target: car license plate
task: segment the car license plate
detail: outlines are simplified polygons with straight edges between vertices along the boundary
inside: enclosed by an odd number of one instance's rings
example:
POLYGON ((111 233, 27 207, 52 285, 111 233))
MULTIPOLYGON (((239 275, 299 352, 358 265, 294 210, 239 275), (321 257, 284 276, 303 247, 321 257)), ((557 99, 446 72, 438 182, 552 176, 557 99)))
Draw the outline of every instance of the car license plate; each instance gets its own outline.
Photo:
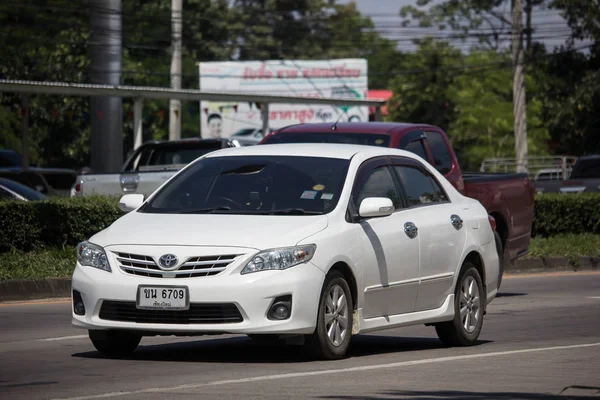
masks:
POLYGON ((161 310, 189 310, 189 292, 188 287, 184 286, 138 286, 137 301, 136 305, 138 309, 161 310))

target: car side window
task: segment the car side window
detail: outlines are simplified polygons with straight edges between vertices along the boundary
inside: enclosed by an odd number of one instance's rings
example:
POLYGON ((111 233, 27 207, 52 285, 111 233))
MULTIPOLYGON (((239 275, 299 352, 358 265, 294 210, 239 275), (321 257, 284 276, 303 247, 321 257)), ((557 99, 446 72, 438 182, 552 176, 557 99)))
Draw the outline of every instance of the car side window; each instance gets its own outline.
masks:
POLYGON ((394 166, 394 169, 398 176, 402 184, 407 200, 409 206, 435 203, 448 202, 449 200, 447 196, 441 187, 433 177, 428 173, 418 168, 406 166, 394 166))
POLYGON ((440 173, 445 174, 451 171, 452 167, 452 160, 446 144, 440 132, 426 132, 427 139, 434 161, 434 166, 440 173))
POLYGON ((415 140, 415 141, 408 143, 403 149, 407 151, 411 152, 419 156, 425 160, 427 161, 428 159, 422 140, 415 140))
POLYGON ((369 174, 369 176, 365 179, 357 193, 354 200, 357 208, 360 208, 361 201, 369 197, 386 197, 391 199, 395 208, 400 208, 401 206, 399 194, 389 169, 387 166, 382 166, 373 169, 369 174))

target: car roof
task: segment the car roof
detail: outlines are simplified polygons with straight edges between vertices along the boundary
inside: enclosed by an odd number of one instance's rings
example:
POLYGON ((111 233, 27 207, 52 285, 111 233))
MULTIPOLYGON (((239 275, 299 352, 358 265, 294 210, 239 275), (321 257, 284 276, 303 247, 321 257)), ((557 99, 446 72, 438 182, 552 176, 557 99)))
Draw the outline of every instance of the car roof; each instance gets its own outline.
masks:
POLYGON ((346 122, 336 124, 336 129, 332 130, 333 123, 314 123, 293 125, 280 129, 277 133, 317 132, 321 132, 325 131, 335 133, 354 133, 377 134, 388 134, 395 130, 404 130, 414 128, 437 128, 431 125, 411 123, 393 122, 346 122))
POLYGON ((289 144, 267 144, 256 146, 249 146, 234 148, 228 148, 215 151, 205 156, 208 158, 226 156, 296 156, 330 158, 345 159, 348 160, 360 154, 365 159, 378 156, 394 155, 415 158, 414 154, 407 151, 393 148, 348 144, 316 143, 291 143, 289 144))
POLYGON ((600 155, 586 155, 588 156, 583 156, 579 157, 579 160, 585 161, 588 160, 593 160, 600 159, 600 155))

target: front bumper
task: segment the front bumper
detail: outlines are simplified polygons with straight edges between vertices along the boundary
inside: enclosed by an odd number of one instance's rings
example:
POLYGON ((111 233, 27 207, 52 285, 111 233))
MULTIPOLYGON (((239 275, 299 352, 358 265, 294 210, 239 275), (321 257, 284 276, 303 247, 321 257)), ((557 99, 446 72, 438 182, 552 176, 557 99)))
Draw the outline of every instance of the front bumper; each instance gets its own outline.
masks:
POLYGON ((302 264, 282 271, 264 271, 243 275, 239 272, 248 258, 243 258, 240 262, 217 275, 189 278, 154 278, 127 274, 111 261, 112 273, 77 264, 72 279, 72 289, 79 292, 85 307, 85 315, 76 315, 72 306, 72 323, 75 327, 92 330, 117 329, 133 330, 149 334, 210 334, 225 333, 258 334, 264 333, 277 334, 311 334, 315 329, 320 295, 325 276, 324 272, 311 263, 302 264), (198 323, 178 323, 170 319, 168 323, 121 321, 99 318, 103 302, 136 302, 138 285, 185 286, 189 288, 190 304, 202 307, 208 304, 221 303, 234 304, 243 318, 242 322, 198 323), (291 316, 285 321, 268 320, 267 313, 275 298, 284 295, 292 295, 292 307, 291 316))

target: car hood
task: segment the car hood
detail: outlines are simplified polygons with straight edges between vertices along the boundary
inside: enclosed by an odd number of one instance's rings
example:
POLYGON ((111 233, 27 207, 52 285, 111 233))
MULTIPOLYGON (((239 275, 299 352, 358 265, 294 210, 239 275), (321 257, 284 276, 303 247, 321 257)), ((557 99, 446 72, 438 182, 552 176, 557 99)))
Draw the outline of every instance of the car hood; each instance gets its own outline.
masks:
POLYGON ((258 250, 296 245, 300 241, 325 229, 328 225, 327 215, 309 216, 282 216, 217 214, 209 215, 139 213, 134 211, 120 218, 109 227, 90 238, 91 242, 104 247, 112 245, 160 245, 242 247, 258 250))

